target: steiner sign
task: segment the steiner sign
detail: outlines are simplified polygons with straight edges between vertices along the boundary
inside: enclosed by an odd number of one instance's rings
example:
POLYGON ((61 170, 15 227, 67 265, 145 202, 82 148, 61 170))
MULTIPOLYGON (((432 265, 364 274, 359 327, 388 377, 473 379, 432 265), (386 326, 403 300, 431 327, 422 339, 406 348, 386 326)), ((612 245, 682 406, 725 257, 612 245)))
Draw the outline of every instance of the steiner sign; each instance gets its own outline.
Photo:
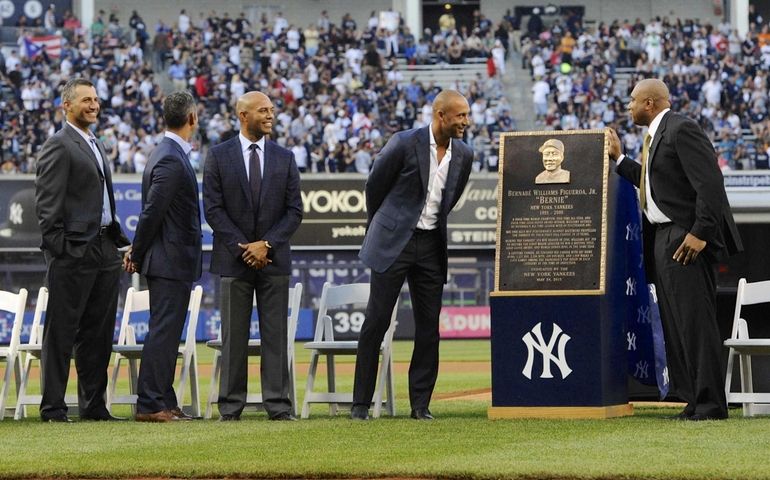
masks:
POLYGON ((603 294, 605 288, 606 262, 607 189, 609 173, 606 135, 604 130, 562 132, 524 132, 506 133, 501 136, 498 202, 498 227, 495 295, 603 294))

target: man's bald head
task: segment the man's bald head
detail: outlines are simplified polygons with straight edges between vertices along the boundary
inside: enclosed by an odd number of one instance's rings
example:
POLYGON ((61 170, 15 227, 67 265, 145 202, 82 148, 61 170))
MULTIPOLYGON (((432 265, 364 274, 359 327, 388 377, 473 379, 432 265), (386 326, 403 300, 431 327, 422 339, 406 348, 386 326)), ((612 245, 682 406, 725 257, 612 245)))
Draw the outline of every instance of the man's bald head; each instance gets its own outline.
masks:
POLYGON ((470 123, 469 117, 470 109, 468 102, 464 96, 455 90, 442 90, 435 98, 432 105, 433 115, 433 130, 434 136, 440 144, 444 144, 448 143, 450 138, 462 138, 465 129, 470 123))
POLYGON ((269 98, 264 94, 260 92, 256 91, 250 91, 240 96, 237 101, 236 106, 236 113, 240 114, 240 113, 249 109, 253 105, 261 100, 264 101, 270 102, 269 98))
POLYGON ((656 116, 662 111, 670 107, 669 91, 665 83, 658 79, 645 79, 638 82, 631 93, 631 99, 628 105, 628 109, 635 124, 640 125, 649 125, 656 116))
POLYGON ((669 104, 669 91, 665 83, 658 79, 651 79, 653 78, 641 80, 636 87, 642 96, 652 98, 656 101, 664 101, 669 104))
POLYGON ((433 111, 441 110, 446 108, 454 102, 467 103, 467 101, 463 95, 458 92, 454 90, 443 90, 436 96, 433 102, 433 111))
POLYGON ((274 107, 270 99, 265 94, 255 91, 250 91, 238 98, 236 105, 236 111, 241 127, 241 133, 250 140, 256 142, 265 135, 269 135, 272 131, 274 114, 274 107))

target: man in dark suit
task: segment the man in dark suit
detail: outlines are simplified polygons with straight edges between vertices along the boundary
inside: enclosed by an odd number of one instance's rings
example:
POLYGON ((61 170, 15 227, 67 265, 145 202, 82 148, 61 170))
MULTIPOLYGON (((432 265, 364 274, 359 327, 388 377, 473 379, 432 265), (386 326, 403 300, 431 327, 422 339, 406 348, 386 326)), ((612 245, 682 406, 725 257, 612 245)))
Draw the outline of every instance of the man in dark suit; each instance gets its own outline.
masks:
POLYGON ((80 419, 113 420, 105 405, 108 366, 115 324, 121 261, 117 249, 129 243, 116 220, 110 168, 104 148, 88 128, 97 121, 100 106, 93 83, 78 77, 65 83, 61 96, 66 118, 65 126, 45 142, 38 159, 36 185, 37 214, 42 234, 42 249, 46 258, 49 299, 42 346, 43 392, 40 412, 42 421, 69 422, 65 395, 73 347, 78 378, 78 398, 80 419))
POLYGON ((288 288, 291 265, 289 240, 301 223, 302 211, 298 169, 293 154, 267 138, 271 131, 275 117, 274 106, 268 97, 259 92, 248 92, 237 100, 236 110, 241 126, 240 134, 210 149, 204 167, 203 194, 206 220, 213 230, 214 240, 210 272, 221 275, 222 367, 218 403, 221 421, 239 420, 246 401, 247 389, 247 350, 254 293, 256 293, 261 343, 261 380, 263 403, 271 420, 296 420, 291 413, 287 351, 288 288))
POLYGON ((146 276, 150 298, 150 315, 149 330, 144 343, 138 380, 137 421, 152 422, 167 422, 192 418, 179 408, 173 385, 178 348, 186 317, 192 285, 201 275, 201 230, 197 179, 188 157, 192 147, 189 142, 198 125, 195 101, 189 92, 175 92, 166 97, 163 104, 163 114, 167 129, 164 138, 151 154, 143 174, 142 185, 142 210, 138 221, 133 245, 124 258, 124 268, 130 273, 137 271, 146 276))
POLYGON ((664 330, 669 374, 673 392, 687 402, 687 407, 674 418, 690 420, 724 419, 728 415, 724 389, 721 360, 723 353, 716 317, 716 262, 725 260, 727 256, 742 250, 742 244, 733 219, 713 146, 699 126, 690 119, 670 111, 669 93, 665 84, 658 79, 647 79, 638 83, 632 92, 628 108, 635 124, 650 127, 644 140, 641 164, 627 158, 621 152, 621 144, 616 132, 611 132, 609 154, 617 163, 617 172, 639 188, 642 211, 646 269, 648 280, 655 283, 664 330))
POLYGON ((359 256, 371 270, 371 292, 359 340, 351 418, 365 420, 374 394, 380 345, 389 326, 392 312, 405 279, 408 281, 415 322, 415 343, 409 371, 409 387, 412 419, 434 419, 428 408, 438 371, 439 319, 444 284, 447 279, 447 216, 461 196, 470 174, 473 157, 471 149, 460 140, 470 122, 468 101, 456 91, 444 90, 434 99, 432 123, 427 127, 399 132, 394 135, 376 157, 366 184, 367 230, 359 256))

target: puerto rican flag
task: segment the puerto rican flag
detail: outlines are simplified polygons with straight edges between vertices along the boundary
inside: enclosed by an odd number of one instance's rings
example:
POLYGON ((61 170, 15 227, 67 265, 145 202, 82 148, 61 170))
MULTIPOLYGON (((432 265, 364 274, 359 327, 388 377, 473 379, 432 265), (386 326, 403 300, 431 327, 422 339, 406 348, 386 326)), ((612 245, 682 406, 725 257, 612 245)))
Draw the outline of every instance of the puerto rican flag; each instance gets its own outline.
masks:
POLYGON ((24 42, 27 58, 33 58, 40 54, 44 49, 49 58, 59 58, 61 53, 62 45, 62 37, 58 35, 46 35, 42 36, 29 36, 24 38, 24 42))

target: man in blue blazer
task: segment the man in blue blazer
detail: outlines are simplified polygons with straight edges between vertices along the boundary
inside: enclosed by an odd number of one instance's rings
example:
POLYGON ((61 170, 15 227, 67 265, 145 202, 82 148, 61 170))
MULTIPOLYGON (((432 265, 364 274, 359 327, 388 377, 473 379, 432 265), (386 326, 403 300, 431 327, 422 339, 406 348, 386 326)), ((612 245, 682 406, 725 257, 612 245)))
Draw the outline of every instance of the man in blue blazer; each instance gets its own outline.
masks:
POLYGON ((275 116, 274 106, 266 95, 256 91, 247 93, 237 100, 236 111, 241 127, 239 135, 211 148, 205 161, 203 187, 205 217, 212 229, 214 239, 210 272, 221 275, 222 365, 218 403, 221 421, 239 420, 246 401, 247 387, 247 354, 253 298, 256 293, 261 343, 261 380, 263 403, 271 420, 294 420, 289 393, 289 376, 287 358, 288 287, 291 268, 290 240, 303 218, 298 169, 293 154, 267 138, 271 132, 275 116))
POLYGON ((366 184, 367 230, 359 256, 371 269, 371 292, 359 340, 351 418, 365 420, 374 393, 380 345, 389 326, 391 314, 405 279, 408 283, 413 306, 415 326, 415 344, 409 372, 409 387, 412 418, 426 420, 434 419, 428 408, 438 371, 439 315, 442 302, 443 286, 447 279, 447 217, 463 192, 471 170, 473 151, 460 140, 470 122, 468 101, 456 91, 444 90, 434 99, 432 123, 428 127, 396 133, 376 157, 366 184))
POLYGON ((133 245, 124 258, 124 267, 130 274, 138 270, 146 277, 150 294, 150 320, 148 333, 145 339, 138 380, 137 421, 166 422, 192 418, 179 408, 173 384, 178 348, 187 312, 192 284, 201 276, 201 229, 197 179, 188 157, 192 148, 189 142, 198 125, 195 100, 189 92, 175 92, 166 97, 163 104, 163 114, 167 129, 164 138, 151 154, 142 178, 142 211, 139 217, 133 245))

